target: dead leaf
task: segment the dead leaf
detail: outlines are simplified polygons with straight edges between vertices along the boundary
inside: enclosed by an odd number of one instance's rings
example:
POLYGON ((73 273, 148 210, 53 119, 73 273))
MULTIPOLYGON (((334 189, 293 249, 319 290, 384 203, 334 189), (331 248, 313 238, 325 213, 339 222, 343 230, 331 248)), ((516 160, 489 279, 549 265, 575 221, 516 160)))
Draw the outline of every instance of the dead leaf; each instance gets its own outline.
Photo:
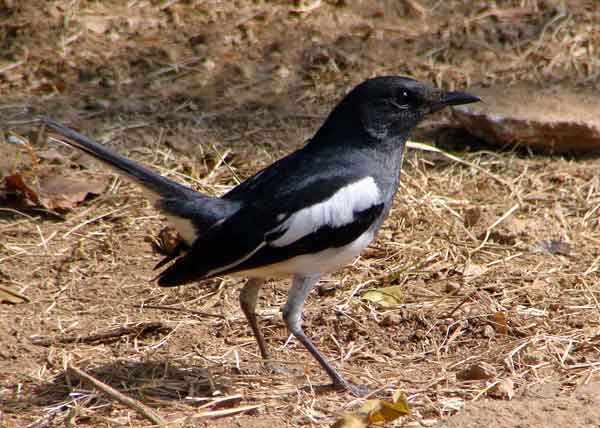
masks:
POLYGON ((353 414, 346 414, 337 420, 330 428, 367 428, 368 424, 367 417, 353 414))
POLYGON ((91 196, 96 196, 102 193, 105 187, 105 183, 101 181, 72 179, 64 176, 54 175, 56 176, 47 176, 40 179, 39 194, 39 200, 44 207, 51 210, 63 213, 72 210, 75 206, 84 201, 91 196))
POLYGON ((379 423, 385 423, 393 421, 399 418, 410 414, 410 409, 406 397, 402 391, 396 390, 393 395, 391 402, 377 399, 367 400, 359 410, 354 414, 346 414, 336 421, 331 428, 366 428, 372 424, 379 423))
POLYGON ((49 163, 60 164, 64 164, 66 160, 65 156, 58 151, 57 149, 53 148, 49 148, 49 149, 37 152, 37 157, 44 160, 49 163))
POLYGON ((500 334, 504 334, 504 335, 508 334, 508 324, 507 317, 505 312, 497 311, 499 312, 494 313, 492 317, 492 325, 495 331, 500 334))
POLYGON ((391 286, 378 289, 367 290, 367 291, 363 293, 362 298, 368 301, 379 305, 385 308, 394 307, 399 305, 403 303, 403 297, 404 295, 403 290, 404 286, 391 286))
POLYGON ((26 303, 30 301, 27 297, 17 291, 13 288, 5 285, 0 285, 0 303, 17 304, 26 303))
POLYGON ((28 201, 34 205, 39 205, 39 199, 37 193, 29 186, 25 182, 21 174, 15 173, 5 177, 4 178, 5 189, 8 193, 15 192, 22 195, 24 201, 28 201))
POLYGON ((30 184, 28 178, 18 172, 4 177, 4 187, 2 190, 2 197, 8 205, 28 208, 39 207, 50 211, 62 213, 69 211, 82 202, 91 196, 99 195, 105 189, 105 183, 97 180, 81 180, 68 178, 60 175, 48 175, 40 179, 39 185, 30 184))
POLYGON ((359 410, 357 414, 366 416, 368 424, 384 422, 390 422, 397 419, 402 416, 410 415, 410 410, 404 394, 400 391, 396 391, 393 396, 393 401, 391 402, 377 399, 367 400, 359 410))

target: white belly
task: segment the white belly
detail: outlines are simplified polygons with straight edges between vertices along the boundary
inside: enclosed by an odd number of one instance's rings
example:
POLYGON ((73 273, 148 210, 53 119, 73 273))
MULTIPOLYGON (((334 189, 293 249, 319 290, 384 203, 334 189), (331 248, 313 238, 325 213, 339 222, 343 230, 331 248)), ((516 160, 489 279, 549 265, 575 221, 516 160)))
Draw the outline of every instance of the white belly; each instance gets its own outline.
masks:
POLYGON ((351 263, 370 243, 374 237, 374 231, 368 230, 360 236, 354 241, 342 247, 326 249, 317 253, 300 255, 284 261, 270 265, 234 273, 233 275, 238 276, 270 278, 271 277, 286 277, 296 275, 307 275, 331 273, 351 263))

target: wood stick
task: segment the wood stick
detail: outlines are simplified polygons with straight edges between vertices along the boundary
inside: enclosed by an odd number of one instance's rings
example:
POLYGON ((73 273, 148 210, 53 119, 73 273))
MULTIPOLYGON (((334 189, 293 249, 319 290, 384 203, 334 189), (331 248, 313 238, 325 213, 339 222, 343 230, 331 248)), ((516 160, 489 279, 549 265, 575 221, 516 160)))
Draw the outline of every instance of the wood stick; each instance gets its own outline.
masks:
POLYGON ((89 382, 96 388, 126 406, 134 410, 153 423, 160 426, 166 426, 166 421, 150 408, 139 401, 125 395, 78 368, 72 365, 68 364, 66 369, 80 379, 89 382))
POLYGON ((49 337, 30 337, 31 342, 36 345, 45 346, 49 346, 56 343, 88 343, 117 338, 126 335, 147 333, 162 329, 171 329, 161 322, 143 322, 141 323, 137 323, 125 325, 118 328, 85 336, 77 334, 49 337))
POLYGON ((247 405, 234 408, 217 410, 204 412, 194 416, 193 418, 214 418, 233 415, 236 414, 243 413, 258 409, 264 405, 258 404, 256 405, 247 405))
POLYGON ((217 318, 221 319, 225 319, 225 316, 218 314, 188 309, 180 307, 175 307, 160 305, 154 305, 142 304, 140 305, 134 305, 134 307, 141 309, 156 309, 160 310, 181 312, 188 313, 200 316, 217 318))

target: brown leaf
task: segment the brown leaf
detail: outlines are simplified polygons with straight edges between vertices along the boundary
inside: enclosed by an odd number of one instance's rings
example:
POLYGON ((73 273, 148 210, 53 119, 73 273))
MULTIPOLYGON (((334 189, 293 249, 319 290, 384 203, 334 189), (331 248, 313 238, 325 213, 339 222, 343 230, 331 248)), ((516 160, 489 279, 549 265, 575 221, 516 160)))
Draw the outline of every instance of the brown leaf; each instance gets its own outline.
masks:
POLYGON ((84 201, 90 196, 95 196, 101 194, 105 187, 105 183, 101 181, 73 179, 56 175, 43 177, 40 181, 39 192, 39 198, 41 205, 50 210, 61 212, 66 212, 71 210, 78 204, 84 201))
POLYGON ((350 414, 346 414, 337 420, 330 428, 367 428, 368 424, 366 417, 360 415, 350 414))
POLYGON ((9 193, 15 192, 21 195, 23 200, 31 203, 38 206, 39 202, 38 194, 29 186, 25 182, 21 174, 15 172, 14 174, 4 177, 5 190, 9 193))
POLYGON ((508 323, 507 318, 505 312, 498 311, 493 314, 492 318, 492 325, 494 329, 497 333, 505 335, 508 334, 508 323))
POLYGON ((64 164, 66 160, 65 156, 56 149, 54 148, 49 148, 49 149, 37 152, 37 157, 44 160, 49 163, 60 164, 64 164))

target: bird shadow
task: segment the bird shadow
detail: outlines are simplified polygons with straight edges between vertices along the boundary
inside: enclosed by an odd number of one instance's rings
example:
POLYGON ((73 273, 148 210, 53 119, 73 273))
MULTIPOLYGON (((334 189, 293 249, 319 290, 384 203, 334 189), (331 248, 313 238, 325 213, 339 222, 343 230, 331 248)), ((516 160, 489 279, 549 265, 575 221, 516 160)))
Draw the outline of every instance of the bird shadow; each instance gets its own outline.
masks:
MULTIPOLYGON (((149 405, 169 401, 187 400, 192 405, 203 397, 210 397, 218 391, 225 392, 228 388, 221 377, 212 373, 209 368, 196 366, 179 366, 172 362, 158 361, 133 362, 128 361, 115 361, 108 364, 93 368, 80 367, 80 369, 90 376, 119 392, 149 405)), ((38 385, 31 391, 21 394, 13 394, 12 398, 0 398, 0 407, 8 413, 21 412, 38 408, 51 408, 55 411, 65 410, 75 404, 98 405, 106 402, 107 398, 104 394, 100 394, 87 380, 83 380, 71 371, 67 369, 58 374, 52 381, 38 385)))

